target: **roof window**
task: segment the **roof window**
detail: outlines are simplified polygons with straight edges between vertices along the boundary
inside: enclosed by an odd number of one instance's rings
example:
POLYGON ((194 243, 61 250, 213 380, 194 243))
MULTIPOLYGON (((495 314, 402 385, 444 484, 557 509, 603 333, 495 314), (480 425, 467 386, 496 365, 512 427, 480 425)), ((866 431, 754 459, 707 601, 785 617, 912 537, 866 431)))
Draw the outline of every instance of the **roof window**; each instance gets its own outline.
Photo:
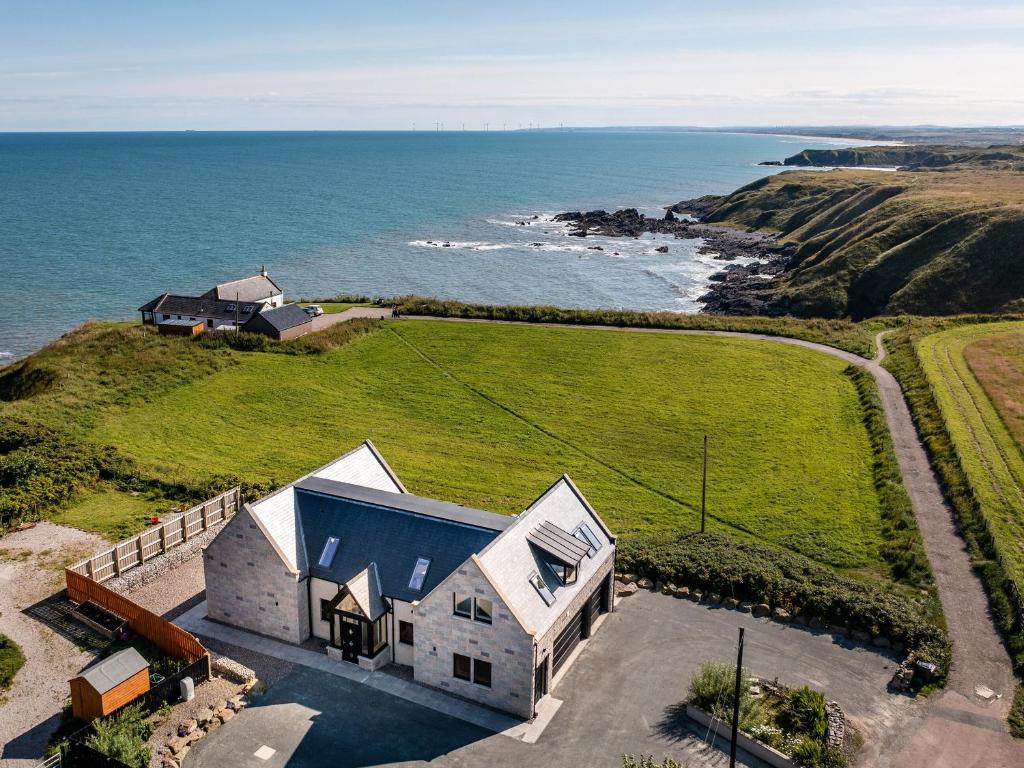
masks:
POLYGON ((555 602, 555 598, 544 580, 538 572, 534 571, 529 575, 529 581, 547 605, 550 606, 555 602))
POLYGON ((413 590, 418 591, 422 589, 431 561, 429 558, 421 557, 417 559, 409 584, 409 588, 413 590))
POLYGON ((573 535, 588 547, 587 556, 592 558, 595 553, 601 549, 602 545, 600 541, 586 522, 580 524, 573 535))
POLYGON ((329 568, 333 562, 340 540, 337 536, 329 536, 326 541, 318 562, 319 567, 329 568))

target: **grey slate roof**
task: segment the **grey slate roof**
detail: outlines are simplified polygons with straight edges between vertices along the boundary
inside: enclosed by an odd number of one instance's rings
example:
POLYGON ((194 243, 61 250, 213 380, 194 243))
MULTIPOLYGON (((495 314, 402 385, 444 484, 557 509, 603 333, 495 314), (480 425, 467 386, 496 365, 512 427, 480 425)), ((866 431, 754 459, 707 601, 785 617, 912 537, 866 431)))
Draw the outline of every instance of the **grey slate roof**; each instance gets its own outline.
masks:
POLYGON ((265 310, 251 318, 254 322, 258 318, 268 323, 279 332, 301 325, 312 322, 312 317, 296 304, 287 304, 280 307, 265 310))
POLYGON ((149 664, 135 648, 127 648, 117 652, 85 669, 78 677, 84 678, 98 693, 105 693, 144 669, 148 668, 149 664))
POLYGON ((375 562, 383 595, 409 602, 421 599, 472 555, 479 552, 503 530, 514 522, 513 518, 410 495, 391 493, 310 477, 295 484, 295 501, 309 575, 341 584, 348 582, 375 562), (318 559, 328 536, 340 537, 338 549, 329 568, 318 566, 318 559), (414 590, 408 586, 419 557, 429 558, 430 564, 422 589, 414 590))
MULTIPOLYGON (((236 316, 235 301, 222 301, 206 297, 192 297, 167 294, 163 295, 143 305, 138 311, 152 312, 173 315, 204 317, 234 321, 236 316)), ((238 302, 237 311, 237 316, 240 321, 244 322, 257 313, 261 304, 238 302), (244 307, 249 307, 249 312, 243 311, 244 307)))
POLYGON ((256 275, 250 277, 219 284, 205 294, 204 297, 232 301, 236 299, 243 302, 260 302, 283 292, 269 276, 263 275, 256 275))
POLYGON ((515 522, 515 518, 508 516, 406 493, 398 494, 313 476, 296 481, 295 488, 339 497, 396 510, 404 511, 450 521, 494 531, 500 531, 509 527, 515 522))

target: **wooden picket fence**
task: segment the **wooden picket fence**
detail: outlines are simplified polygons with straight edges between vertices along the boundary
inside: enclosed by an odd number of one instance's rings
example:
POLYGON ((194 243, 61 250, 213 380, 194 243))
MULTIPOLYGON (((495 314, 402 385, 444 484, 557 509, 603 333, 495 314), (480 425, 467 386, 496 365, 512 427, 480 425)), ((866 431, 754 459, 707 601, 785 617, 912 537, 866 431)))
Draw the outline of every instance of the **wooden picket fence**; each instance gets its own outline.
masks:
POLYGON ((165 522, 142 533, 118 543, 111 548, 70 566, 69 570, 97 582, 119 577, 122 573, 187 542, 191 538, 231 518, 242 506, 242 495, 239 487, 235 487, 217 496, 208 500, 165 522))
POLYGON ((169 655, 193 662, 206 655, 206 650, 194 636, 128 598, 89 578, 68 568, 65 572, 68 597, 72 602, 80 604, 89 601, 125 619, 133 632, 147 638, 169 655))

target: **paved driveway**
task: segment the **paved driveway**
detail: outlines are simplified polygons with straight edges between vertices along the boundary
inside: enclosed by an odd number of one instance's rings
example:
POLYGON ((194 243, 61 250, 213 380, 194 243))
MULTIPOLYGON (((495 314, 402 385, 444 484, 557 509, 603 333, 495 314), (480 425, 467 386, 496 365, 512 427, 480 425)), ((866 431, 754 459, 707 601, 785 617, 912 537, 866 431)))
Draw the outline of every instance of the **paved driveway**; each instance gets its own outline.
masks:
POLYGON ((382 765, 507 766, 542 764, 551 768, 620 766, 622 752, 671 756, 693 767, 728 765, 727 754, 704 743, 704 733, 676 714, 690 677, 704 660, 732 658, 737 626, 747 627, 746 666, 753 672, 794 685, 807 684, 824 690, 870 730, 890 726, 908 702, 883 692, 895 662, 870 650, 841 647, 828 635, 778 625, 745 615, 650 593, 640 593, 624 600, 586 647, 553 695, 565 701, 536 745, 495 734, 347 680, 300 668, 275 685, 248 709, 195 746, 186 760, 186 768, 212 768, 227 765, 261 768, 382 765), (253 755, 263 744, 277 750, 268 761, 253 755))

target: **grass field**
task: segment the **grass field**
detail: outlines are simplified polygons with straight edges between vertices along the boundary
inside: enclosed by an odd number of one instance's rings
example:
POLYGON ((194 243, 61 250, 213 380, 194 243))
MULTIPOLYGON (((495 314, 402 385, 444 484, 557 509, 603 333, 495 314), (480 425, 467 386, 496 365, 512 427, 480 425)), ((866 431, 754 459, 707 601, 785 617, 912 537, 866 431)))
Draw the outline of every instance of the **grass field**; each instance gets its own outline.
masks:
POLYGON ((987 527, 992 536, 996 552, 1009 576, 1020 588, 1024 583, 1024 456, 993 402, 1005 404, 1015 398, 1019 406, 1020 389, 1014 395, 993 365, 995 350, 1003 348, 1007 334, 1024 332, 1024 322, 968 325, 928 336, 918 342, 917 349, 923 368, 932 386, 950 437, 978 502, 987 527), (973 373, 968 358, 982 371, 985 387, 973 373))
POLYGON ((774 543, 846 570, 882 574, 879 502, 873 486, 871 448, 854 387, 841 361, 800 348, 750 340, 656 334, 418 321, 385 323, 383 329, 323 355, 235 354, 200 376, 90 418, 90 438, 115 446, 161 477, 227 473, 254 481, 286 482, 371 437, 413 492, 508 513, 519 512, 563 472, 569 473, 618 533, 691 530, 699 525, 701 435, 710 433, 709 528, 774 543))
POLYGON ((1024 451, 1024 324, 1019 324, 1014 331, 982 336, 964 347, 964 356, 972 372, 984 388, 1003 421, 1020 448, 1024 451))
POLYGON ((178 504, 164 500, 154 500, 144 495, 135 495, 110 488, 99 488, 79 497, 70 506, 57 510, 50 518, 53 522, 99 533, 111 542, 116 542, 140 532, 148 527, 151 516, 162 516, 178 504))
POLYGON ((325 314, 338 314, 356 306, 368 306, 363 303, 339 302, 304 302, 299 305, 305 307, 317 303, 322 308, 325 314))

